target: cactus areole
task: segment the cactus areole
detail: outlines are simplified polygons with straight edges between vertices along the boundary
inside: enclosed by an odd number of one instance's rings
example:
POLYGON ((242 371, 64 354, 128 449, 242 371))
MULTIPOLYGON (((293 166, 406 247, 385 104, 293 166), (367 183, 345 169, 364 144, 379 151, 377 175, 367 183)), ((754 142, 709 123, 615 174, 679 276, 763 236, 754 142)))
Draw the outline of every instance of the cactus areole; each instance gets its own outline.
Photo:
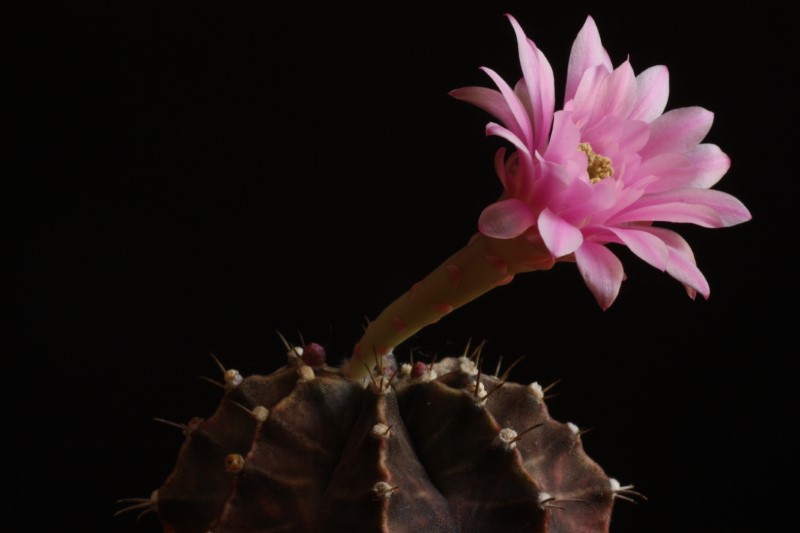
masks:
POLYGON ((730 226, 750 219, 749 211, 734 197, 711 188, 729 168, 729 159, 717 146, 701 143, 714 117, 702 108, 681 108, 664 113, 669 88, 666 67, 653 67, 635 76, 628 60, 614 70, 590 17, 575 41, 569 63, 564 108, 556 112, 552 70, 546 58, 510 16, 517 38, 523 77, 513 88, 490 69, 484 69, 499 90, 471 86, 453 91, 453 97, 478 105, 503 123, 489 123, 486 132, 508 141, 516 150, 508 156, 500 149, 494 163, 504 191, 502 197, 482 212, 476 237, 388 306, 368 327, 342 368, 328 366, 324 347, 313 342, 301 347, 286 343, 288 364, 270 375, 246 377, 221 365, 225 397, 211 418, 176 425, 186 436, 173 472, 149 498, 125 500, 126 510, 156 511, 167 533, 328 532, 472 532, 607 533, 614 501, 638 495, 609 476, 583 452, 579 427, 550 419, 545 403, 547 387, 509 383, 504 375, 487 375, 468 353, 431 363, 417 361, 396 366, 392 349, 417 331, 520 273, 548 269, 560 261, 575 262, 587 286, 604 310, 616 299, 624 276, 621 263, 606 244, 626 245, 637 256, 682 282, 691 296, 710 292, 687 243, 674 231, 653 226, 654 221, 689 222, 708 227, 730 226))

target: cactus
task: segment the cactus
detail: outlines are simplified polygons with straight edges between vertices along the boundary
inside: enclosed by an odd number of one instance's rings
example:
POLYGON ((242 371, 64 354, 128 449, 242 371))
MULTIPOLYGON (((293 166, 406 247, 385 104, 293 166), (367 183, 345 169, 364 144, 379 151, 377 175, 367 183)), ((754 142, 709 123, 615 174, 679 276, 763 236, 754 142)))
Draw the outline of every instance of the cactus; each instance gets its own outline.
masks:
POLYGON ((716 145, 700 144, 714 116, 702 108, 681 108, 664 113, 668 90, 667 69, 655 66, 636 76, 627 61, 613 70, 593 20, 589 17, 572 47, 563 110, 555 111, 553 73, 547 60, 512 17, 524 78, 513 88, 494 72, 484 68, 499 90, 468 86, 450 94, 485 109, 504 124, 490 123, 485 130, 511 143, 517 150, 508 156, 500 148, 494 163, 505 192, 481 213, 476 237, 378 315, 341 368, 326 366, 323 347, 312 343, 301 349, 287 345, 289 364, 269 376, 242 377, 236 370, 222 368, 226 395, 213 417, 178 426, 187 436, 172 475, 149 499, 126 500, 128 510, 157 511, 167 533, 328 531, 433 532, 529 531, 559 533, 607 533, 614 499, 638 495, 606 474, 583 453, 578 427, 551 420, 544 403, 544 390, 536 383, 524 386, 482 373, 480 365, 463 355, 432 364, 394 365, 393 349, 414 333, 520 273, 550 269, 558 262, 574 262, 600 307, 607 309, 617 297, 625 274, 620 261, 606 245, 624 245, 643 260, 682 282, 691 298, 710 291, 687 242, 674 231, 653 226, 654 221, 688 222, 707 227, 731 226, 750 219, 746 206, 728 194, 710 189, 726 172, 731 161, 716 145))
POLYGON ((206 421, 196 419, 181 428, 186 436, 174 471, 149 500, 134 503, 132 508, 157 511, 166 532, 184 533, 348 531, 379 532, 433 531, 438 532, 474 531, 607 532, 614 497, 630 495, 629 487, 622 487, 584 454, 577 426, 556 422, 548 416, 542 387, 535 383, 526 386, 505 381, 507 376, 489 376, 468 356, 446 358, 431 365, 407 363, 398 368, 382 368, 363 385, 342 375, 341 370, 326 365, 319 344, 289 350, 287 365, 268 376, 241 377, 236 370, 224 370, 226 393, 217 411, 206 421))

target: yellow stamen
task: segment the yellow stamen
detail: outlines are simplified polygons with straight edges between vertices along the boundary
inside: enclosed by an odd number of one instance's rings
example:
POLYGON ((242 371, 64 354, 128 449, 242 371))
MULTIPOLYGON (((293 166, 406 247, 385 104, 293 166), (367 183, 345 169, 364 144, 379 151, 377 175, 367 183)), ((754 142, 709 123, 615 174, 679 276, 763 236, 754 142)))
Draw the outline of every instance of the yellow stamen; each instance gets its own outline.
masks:
POLYGON ((577 149, 587 154, 588 162, 587 170, 590 183, 594 184, 606 178, 614 175, 614 170, 612 166, 610 158, 595 153, 589 143, 580 143, 577 149))

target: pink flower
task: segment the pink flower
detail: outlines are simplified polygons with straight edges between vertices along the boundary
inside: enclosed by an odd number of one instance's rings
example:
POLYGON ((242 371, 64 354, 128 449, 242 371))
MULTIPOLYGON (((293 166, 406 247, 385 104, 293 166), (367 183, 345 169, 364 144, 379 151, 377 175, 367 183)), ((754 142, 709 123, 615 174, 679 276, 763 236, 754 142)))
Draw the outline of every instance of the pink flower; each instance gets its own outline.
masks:
POLYGON ((640 258, 683 283, 692 298, 698 292, 708 297, 710 288, 685 240, 673 230, 653 226, 652 222, 685 222, 707 227, 727 227, 749 220, 752 216, 741 202, 727 193, 709 189, 727 172, 731 161, 716 145, 701 143, 713 123, 713 113, 697 106, 665 111, 669 88, 667 67, 653 66, 636 76, 628 60, 614 69, 591 16, 574 41, 569 61, 564 108, 556 112, 553 72, 546 58, 526 36, 514 17, 509 16, 517 38, 523 77, 513 89, 491 69, 483 68, 499 90, 471 86, 453 91, 452 96, 477 105, 496 117, 502 124, 488 123, 486 133, 499 136, 517 148, 508 158, 501 148, 495 158, 497 173, 505 190, 501 199, 484 210, 479 221, 479 232, 489 237, 503 239, 522 237, 542 242, 554 259, 575 261, 584 280, 602 308, 607 309, 617 297, 624 274, 621 262, 605 245, 609 243, 623 244, 640 258))

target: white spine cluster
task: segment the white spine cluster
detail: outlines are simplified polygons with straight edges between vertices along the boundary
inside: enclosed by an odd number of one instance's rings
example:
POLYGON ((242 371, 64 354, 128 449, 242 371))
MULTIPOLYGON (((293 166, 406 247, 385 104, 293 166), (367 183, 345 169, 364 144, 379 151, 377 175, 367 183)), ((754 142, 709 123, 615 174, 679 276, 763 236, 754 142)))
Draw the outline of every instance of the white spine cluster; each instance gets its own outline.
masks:
POLYGON ((262 406, 257 406, 252 409, 251 413, 254 418, 259 422, 265 422, 268 417, 269 411, 266 407, 262 406))
POLYGON ((378 423, 373 426, 371 433, 372 437, 378 439, 388 439, 391 435, 391 428, 385 424, 381 423, 378 423))
POLYGON ((392 494, 398 490, 398 488, 393 486, 386 482, 380 481, 382 482, 378 482, 373 486, 372 491, 377 499, 387 499, 391 498, 392 494))
POLYGON ((537 400, 542 401, 544 398, 544 392, 542 386, 537 382, 533 382, 528 386, 528 390, 532 396, 534 396, 537 400))
POLYGON ((237 370, 233 369, 229 369, 224 372, 225 389, 230 390, 234 389, 240 385, 243 380, 242 376, 237 370))
POLYGON ((538 505, 542 510, 546 510, 548 503, 554 500, 554 499, 549 493, 545 492, 541 492, 538 496, 538 505))
POLYGON ((494 445, 505 450, 506 451, 510 451, 516 448, 516 440, 519 434, 514 430, 510 428, 503 428, 497 435, 494 440, 494 445))
POLYGON ((458 360, 460 370, 468 375, 473 376, 478 374, 478 370, 477 366, 474 361, 465 356, 461 356, 458 360))
POLYGON ((475 399, 477 404, 481 406, 485 405, 487 394, 485 386, 482 382, 477 381, 471 383, 467 386, 467 390, 472 394, 475 399))

